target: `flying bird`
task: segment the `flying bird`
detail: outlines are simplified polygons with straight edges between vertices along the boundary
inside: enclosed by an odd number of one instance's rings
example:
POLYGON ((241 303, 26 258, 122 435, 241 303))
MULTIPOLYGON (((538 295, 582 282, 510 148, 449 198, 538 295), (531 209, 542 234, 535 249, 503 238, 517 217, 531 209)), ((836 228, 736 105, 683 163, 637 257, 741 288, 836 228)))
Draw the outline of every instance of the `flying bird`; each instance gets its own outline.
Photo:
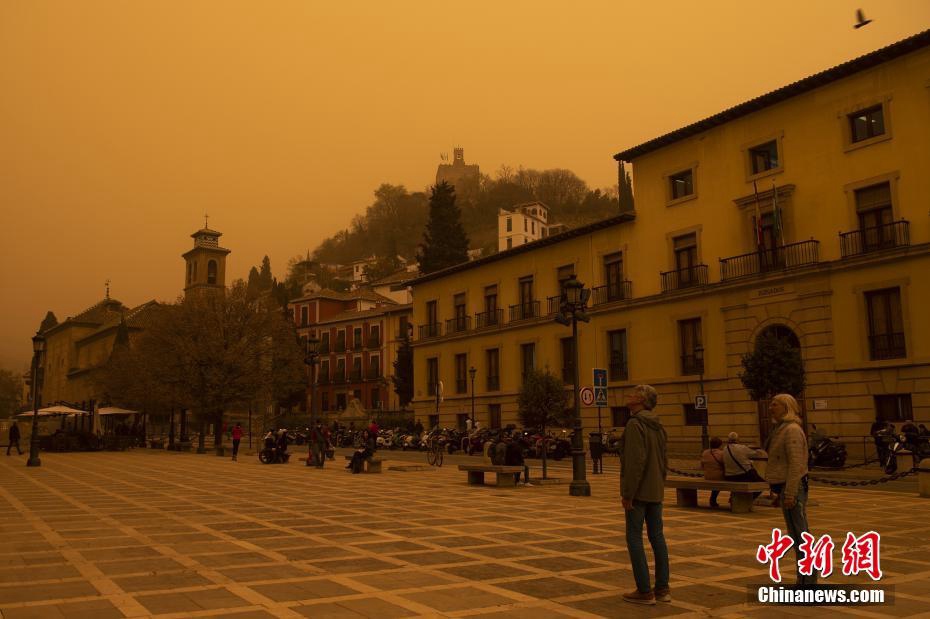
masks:
POLYGON ((858 29, 862 27, 867 25, 873 21, 869 19, 865 19, 862 9, 857 9, 856 13, 857 23, 854 25, 854 29, 858 29))

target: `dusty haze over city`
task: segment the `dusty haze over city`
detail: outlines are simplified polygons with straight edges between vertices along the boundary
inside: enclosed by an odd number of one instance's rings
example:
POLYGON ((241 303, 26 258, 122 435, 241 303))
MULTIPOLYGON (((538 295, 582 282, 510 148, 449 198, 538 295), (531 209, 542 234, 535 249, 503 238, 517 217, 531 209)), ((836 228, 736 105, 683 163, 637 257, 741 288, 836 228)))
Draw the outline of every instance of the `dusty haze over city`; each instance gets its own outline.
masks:
POLYGON ((102 299, 109 278, 113 296, 127 304, 176 298, 182 288, 184 253, 207 211, 229 249, 228 281, 242 277, 268 253, 276 276, 283 277, 287 260, 349 224, 372 200, 372 192, 384 181, 420 191, 433 181, 440 154, 463 145, 467 161, 491 175, 502 165, 571 169, 595 188, 616 183, 615 152, 914 33, 930 26, 930 1, 873 2, 627 2, 406 2, 51 2, 0 2, 0 204, 3 234, 0 285, 5 303, 0 331, 0 367, 23 371, 31 354, 30 338, 48 309, 61 320, 102 299), (859 6, 875 22, 859 31, 852 28, 859 6))

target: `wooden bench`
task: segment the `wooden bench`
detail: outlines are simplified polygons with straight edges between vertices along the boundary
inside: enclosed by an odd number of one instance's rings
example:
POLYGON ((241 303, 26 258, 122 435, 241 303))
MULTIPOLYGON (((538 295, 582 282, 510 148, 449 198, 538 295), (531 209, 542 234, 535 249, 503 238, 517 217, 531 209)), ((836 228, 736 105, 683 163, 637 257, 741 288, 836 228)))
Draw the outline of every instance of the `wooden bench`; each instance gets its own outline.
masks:
POLYGON ((468 472, 468 485, 484 485, 484 479, 485 473, 496 473, 496 487, 515 487, 515 474, 524 472, 524 466, 489 465, 487 464, 464 464, 458 466, 458 470, 468 472))
MULTIPOLYGON (((383 460, 375 456, 370 457, 365 459, 365 473, 382 473, 382 464, 383 460)), ((344 456, 346 460, 351 460, 353 456, 351 455, 344 456)))
POLYGON ((697 507, 697 490, 704 490, 710 491, 714 490, 730 492, 731 500, 731 509, 733 513, 746 513, 752 510, 754 493, 768 490, 769 485, 765 482, 744 482, 708 480, 701 478, 668 477, 665 482, 665 487, 676 488, 676 504, 681 507, 697 507))

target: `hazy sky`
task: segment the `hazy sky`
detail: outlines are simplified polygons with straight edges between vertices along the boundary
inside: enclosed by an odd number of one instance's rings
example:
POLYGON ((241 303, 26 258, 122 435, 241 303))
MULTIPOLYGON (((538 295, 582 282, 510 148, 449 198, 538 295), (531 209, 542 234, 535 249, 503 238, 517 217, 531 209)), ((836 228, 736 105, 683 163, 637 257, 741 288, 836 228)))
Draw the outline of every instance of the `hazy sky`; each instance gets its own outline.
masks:
POLYGON ((24 369, 31 353, 29 338, 49 308, 62 320, 101 299, 109 277, 113 296, 131 306, 150 299, 173 300, 183 287, 183 254, 207 211, 230 254, 228 278, 241 277, 267 253, 278 277, 288 260, 344 226, 370 203, 372 191, 383 181, 421 190, 433 180, 440 153, 461 144, 468 160, 490 174, 502 164, 570 168, 596 188, 616 182, 613 153, 757 95, 930 27, 930 1, 642 2, 487 1, 445 2, 180 1, 4 0, 0 4, 0 280, 3 306, 0 327, 0 367, 24 369), (875 21, 859 31, 851 28, 858 5, 875 21))

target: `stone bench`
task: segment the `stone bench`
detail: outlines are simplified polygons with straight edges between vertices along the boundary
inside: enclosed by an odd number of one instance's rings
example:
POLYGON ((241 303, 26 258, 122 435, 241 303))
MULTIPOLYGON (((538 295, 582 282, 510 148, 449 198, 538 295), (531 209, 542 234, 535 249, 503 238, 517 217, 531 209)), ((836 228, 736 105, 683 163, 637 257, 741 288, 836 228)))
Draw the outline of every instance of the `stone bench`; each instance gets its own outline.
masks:
POLYGON ((489 465, 487 464, 464 464, 458 466, 459 471, 466 471, 468 474, 468 485, 484 485, 484 479, 485 473, 496 473, 496 487, 515 487, 515 474, 524 472, 524 466, 489 465))
MULTIPOLYGON (((382 464, 383 460, 375 456, 371 456, 365 459, 365 473, 382 473, 382 464)), ((351 460, 353 456, 351 455, 344 456, 346 460, 351 460)))
POLYGON ((746 513, 752 510, 754 492, 766 492, 770 486, 765 482, 742 482, 719 480, 708 480, 701 478, 690 478, 670 477, 665 480, 665 487, 676 489, 676 504, 680 507, 697 507, 697 490, 704 490, 710 491, 714 490, 730 492, 731 500, 731 509, 733 513, 746 513))

